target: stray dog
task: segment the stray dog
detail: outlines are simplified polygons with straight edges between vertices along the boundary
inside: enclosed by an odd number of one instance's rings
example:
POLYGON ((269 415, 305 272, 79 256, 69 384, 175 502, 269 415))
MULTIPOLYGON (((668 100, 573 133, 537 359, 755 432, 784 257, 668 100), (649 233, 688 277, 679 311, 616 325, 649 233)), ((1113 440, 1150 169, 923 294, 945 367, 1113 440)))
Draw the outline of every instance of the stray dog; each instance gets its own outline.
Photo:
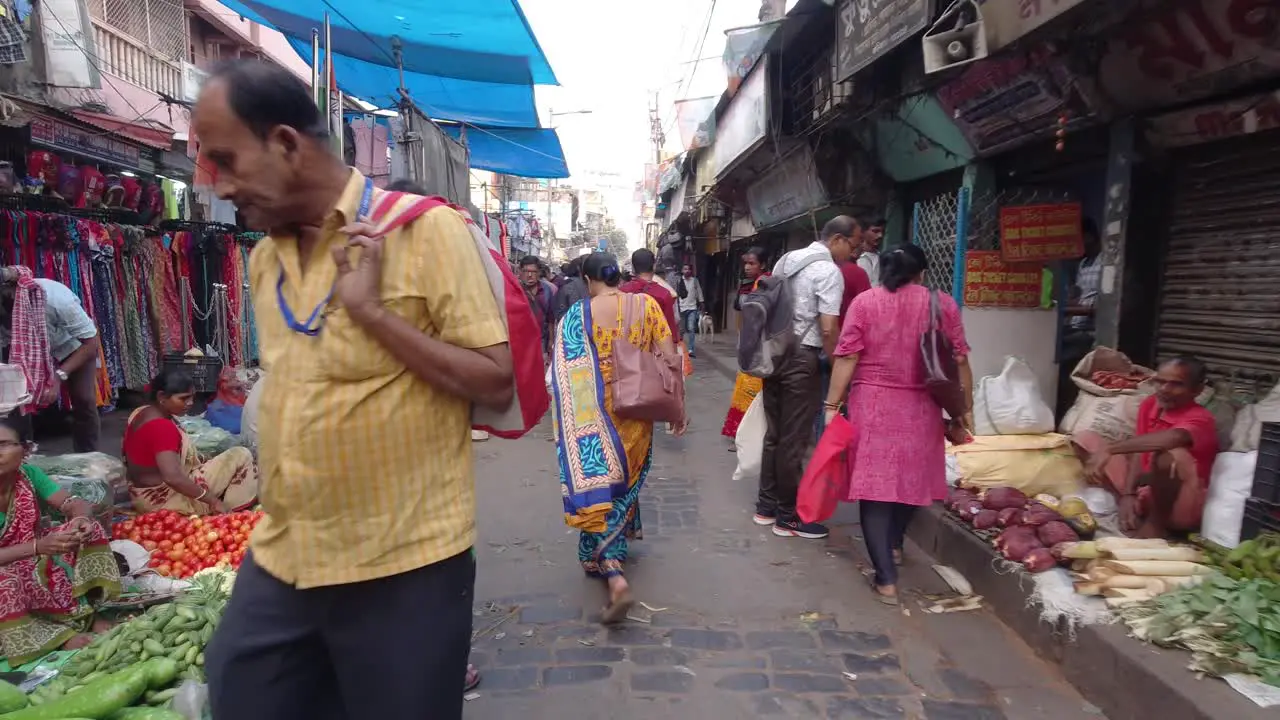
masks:
POLYGON ((699 319, 698 330, 698 335, 710 335, 714 340, 715 331, 713 317, 708 313, 702 313, 699 319))

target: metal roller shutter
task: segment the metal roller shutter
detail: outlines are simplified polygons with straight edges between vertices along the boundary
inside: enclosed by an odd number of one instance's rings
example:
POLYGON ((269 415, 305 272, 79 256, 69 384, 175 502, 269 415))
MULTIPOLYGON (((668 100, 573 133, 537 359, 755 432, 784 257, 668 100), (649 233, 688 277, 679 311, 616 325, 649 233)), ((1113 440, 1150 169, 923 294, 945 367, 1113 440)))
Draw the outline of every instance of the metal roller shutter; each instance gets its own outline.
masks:
POLYGON ((1280 377, 1280 132, 1269 133, 1191 148, 1177 157, 1168 247, 1165 260, 1157 329, 1157 354, 1161 359, 1189 353, 1207 362, 1214 377, 1274 381, 1280 377))

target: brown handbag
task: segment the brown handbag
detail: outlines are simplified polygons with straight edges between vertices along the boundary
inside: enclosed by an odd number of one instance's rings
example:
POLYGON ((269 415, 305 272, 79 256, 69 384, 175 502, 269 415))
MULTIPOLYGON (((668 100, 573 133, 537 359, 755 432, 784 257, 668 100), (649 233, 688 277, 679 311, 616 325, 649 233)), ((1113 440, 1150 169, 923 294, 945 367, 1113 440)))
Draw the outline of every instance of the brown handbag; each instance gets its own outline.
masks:
POLYGON ((941 326, 941 314, 937 290, 930 291, 929 325, 920 340, 920 353, 926 388, 935 403, 953 419, 961 419, 967 410, 964 390, 960 380, 954 349, 941 326))
POLYGON ((657 348, 650 352, 631 344, 630 333, 637 310, 643 311, 644 295, 623 294, 619 296, 621 334, 613 344, 614 379, 612 385, 613 410, 620 418, 677 423, 683 417, 683 378, 679 368, 679 357, 671 358, 657 348))

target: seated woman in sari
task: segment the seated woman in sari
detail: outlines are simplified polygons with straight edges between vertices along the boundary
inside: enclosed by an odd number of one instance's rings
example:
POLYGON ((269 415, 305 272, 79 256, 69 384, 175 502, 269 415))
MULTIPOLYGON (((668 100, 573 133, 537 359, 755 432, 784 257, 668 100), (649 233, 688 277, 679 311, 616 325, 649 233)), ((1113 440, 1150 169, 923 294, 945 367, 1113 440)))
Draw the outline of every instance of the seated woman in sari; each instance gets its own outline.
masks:
POLYGON ((56 649, 82 647, 90 640, 84 633, 92 628, 95 605, 120 594, 120 572, 103 530, 92 518, 93 505, 64 491, 40 469, 23 463, 29 446, 20 420, 0 419, 0 547, 0 654, 13 668, 41 658, 56 649), (41 532, 41 515, 55 511, 69 519, 46 533, 41 532))
MULTIPOLYGON (((558 461, 567 525, 580 530, 579 559, 586 574, 607 581, 610 600, 603 613, 604 623, 622 622, 633 602, 623 571, 629 540, 642 537, 638 497, 649 469, 652 450, 653 421, 620 418, 614 413, 611 385, 614 380, 613 345, 625 330, 631 344, 647 352, 661 351, 668 358, 677 357, 669 327, 657 302, 647 295, 627 295, 617 290, 623 277, 615 257, 608 253, 591 253, 584 262, 582 272, 588 287, 589 299, 575 303, 564 316, 558 328, 552 355, 553 410, 556 427, 558 461), (630 327, 623 327, 623 302, 641 303, 644 312, 635 313, 630 327)), ((672 430, 682 436, 687 420, 682 419, 672 430)))
POLYGON ((169 369, 161 372, 152 382, 149 389, 151 402, 135 410, 128 419, 123 439, 123 452, 133 505, 138 512, 166 509, 188 514, 203 515, 241 509, 251 506, 258 494, 258 477, 251 451, 243 447, 233 447, 211 459, 202 462, 193 442, 174 419, 189 412, 195 392, 194 380, 184 369, 169 369))

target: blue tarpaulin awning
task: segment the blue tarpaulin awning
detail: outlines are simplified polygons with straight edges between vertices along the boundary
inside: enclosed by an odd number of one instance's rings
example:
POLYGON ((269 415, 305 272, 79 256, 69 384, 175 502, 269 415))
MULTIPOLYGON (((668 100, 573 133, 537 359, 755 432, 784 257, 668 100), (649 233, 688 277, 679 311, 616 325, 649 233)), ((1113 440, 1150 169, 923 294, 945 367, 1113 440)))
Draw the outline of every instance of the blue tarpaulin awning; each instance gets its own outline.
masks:
POLYGON ((397 56, 404 69, 404 86, 416 104, 433 117, 500 127, 537 127, 539 123, 533 97, 533 84, 556 84, 556 79, 516 0, 321 0, 222 0, 230 10, 282 32, 305 61, 310 64, 312 31, 322 29, 324 13, 329 12, 337 84, 344 92, 382 107, 394 106, 400 81, 397 56))
MULTIPOLYGON (((554 129, 529 128, 500 128, 467 126, 465 140, 470 152, 470 166, 475 169, 522 177, 556 179, 570 177, 559 139, 554 129)), ((458 138, 461 132, 461 125, 449 124, 442 127, 451 137, 458 138)))

